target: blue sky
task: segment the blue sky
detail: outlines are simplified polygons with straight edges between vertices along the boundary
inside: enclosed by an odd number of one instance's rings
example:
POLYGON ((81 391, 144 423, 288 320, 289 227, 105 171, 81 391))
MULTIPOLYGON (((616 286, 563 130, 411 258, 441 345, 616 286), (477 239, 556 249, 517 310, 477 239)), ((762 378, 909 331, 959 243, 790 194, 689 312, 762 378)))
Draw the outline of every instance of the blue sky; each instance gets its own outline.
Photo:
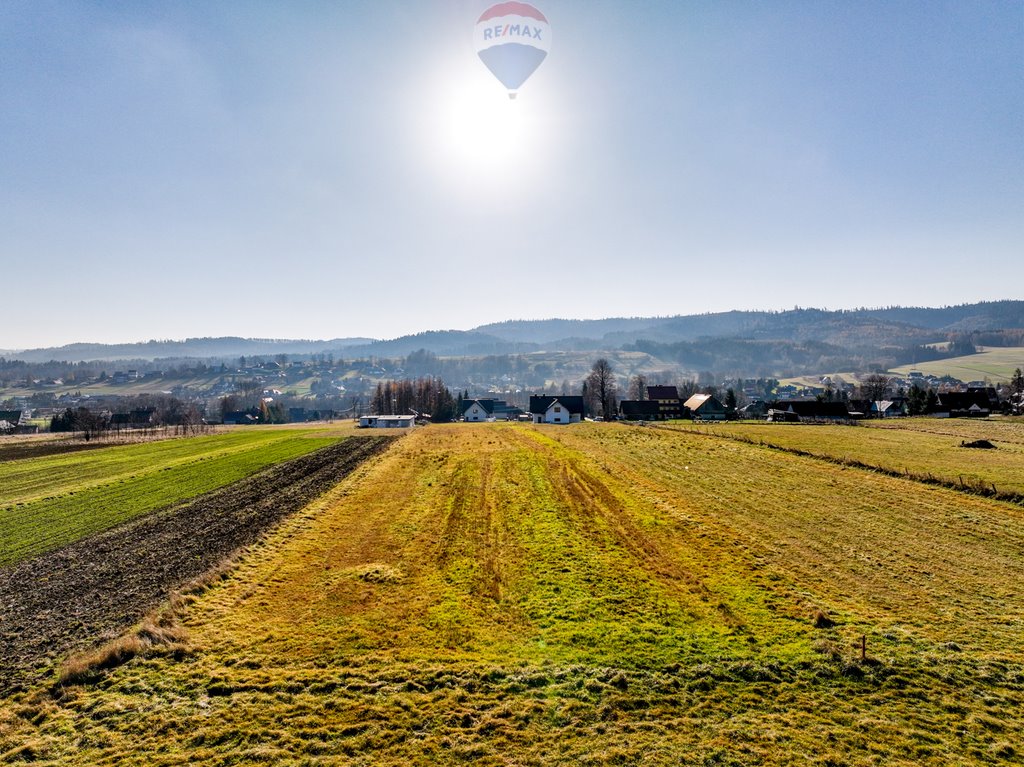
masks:
POLYGON ((490 2, 450 1, 140 3, 7 0, 0 4, 0 260, 7 285, 0 348, 225 335, 285 338, 382 337, 517 318, 632 316, 805 306, 938 305, 1024 296, 1024 2, 627 2, 536 0, 551 24, 552 51, 513 102, 477 58, 472 43, 474 22, 490 2))

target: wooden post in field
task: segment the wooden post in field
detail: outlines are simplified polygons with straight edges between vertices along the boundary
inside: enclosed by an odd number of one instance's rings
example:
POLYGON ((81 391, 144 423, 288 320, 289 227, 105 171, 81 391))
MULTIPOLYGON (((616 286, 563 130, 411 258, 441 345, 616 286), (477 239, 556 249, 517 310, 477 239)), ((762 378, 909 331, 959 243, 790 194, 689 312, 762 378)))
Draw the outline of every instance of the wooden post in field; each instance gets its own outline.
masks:
POLYGON ((864 661, 866 660, 866 635, 862 635, 861 642, 861 660, 864 661))

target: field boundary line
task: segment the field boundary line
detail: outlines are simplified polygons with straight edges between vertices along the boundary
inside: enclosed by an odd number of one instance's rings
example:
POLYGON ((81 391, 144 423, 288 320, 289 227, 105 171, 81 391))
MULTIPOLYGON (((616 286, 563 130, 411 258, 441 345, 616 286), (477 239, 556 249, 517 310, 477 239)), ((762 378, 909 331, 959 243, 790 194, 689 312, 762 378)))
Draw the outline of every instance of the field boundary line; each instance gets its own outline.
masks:
POLYGON ((165 509, 159 510, 0 570, 0 653, 6 661, 0 672, 0 696, 46 678, 54 656, 80 651, 104 636, 119 635, 176 590, 236 556, 239 551, 264 539, 273 529, 323 495, 368 460, 390 448, 394 438, 382 436, 348 438, 301 457, 272 466, 255 475, 165 509))
POLYGON ((965 482, 961 476, 957 481, 933 475, 894 469, 866 463, 856 459, 825 455, 798 448, 787 447, 759 439, 733 434, 706 433, 685 429, 677 429, 667 426, 649 424, 647 428, 652 428, 670 432, 691 434, 761 447, 792 455, 814 459, 822 462, 876 473, 891 477, 943 488, 966 494, 1000 501, 1024 508, 1024 493, 1001 491, 997 489, 994 483, 978 480, 965 482))

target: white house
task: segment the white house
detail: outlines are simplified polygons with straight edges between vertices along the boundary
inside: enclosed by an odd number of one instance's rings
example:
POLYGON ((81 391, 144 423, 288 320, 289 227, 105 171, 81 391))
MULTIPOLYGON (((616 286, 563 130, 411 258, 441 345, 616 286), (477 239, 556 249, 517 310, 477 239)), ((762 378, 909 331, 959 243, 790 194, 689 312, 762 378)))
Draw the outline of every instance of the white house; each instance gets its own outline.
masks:
POLYGON ((907 415, 906 407, 902 401, 880 400, 871 403, 870 411, 873 416, 886 418, 899 417, 907 415))
POLYGON ((563 424, 578 423, 583 419, 584 411, 584 404, 582 396, 560 396, 530 395, 530 412, 533 423, 537 424, 544 423, 563 424))
POLYGON ((489 399, 481 400, 477 399, 470 402, 465 408, 463 414, 463 419, 467 422, 492 422, 496 420, 493 411, 494 401, 489 399))

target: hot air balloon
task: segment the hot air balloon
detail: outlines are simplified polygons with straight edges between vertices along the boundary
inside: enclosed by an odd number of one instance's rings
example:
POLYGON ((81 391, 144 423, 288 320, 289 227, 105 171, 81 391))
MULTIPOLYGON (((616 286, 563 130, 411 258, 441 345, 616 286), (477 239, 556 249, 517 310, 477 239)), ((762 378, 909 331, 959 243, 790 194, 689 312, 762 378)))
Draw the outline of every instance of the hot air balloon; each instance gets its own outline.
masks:
POLYGON ((488 8, 480 17, 476 25, 474 39, 478 55, 490 71, 509 91, 509 97, 514 99, 517 91, 543 61, 550 49, 551 34, 550 27, 544 15, 531 5, 523 2, 502 2, 488 8))

